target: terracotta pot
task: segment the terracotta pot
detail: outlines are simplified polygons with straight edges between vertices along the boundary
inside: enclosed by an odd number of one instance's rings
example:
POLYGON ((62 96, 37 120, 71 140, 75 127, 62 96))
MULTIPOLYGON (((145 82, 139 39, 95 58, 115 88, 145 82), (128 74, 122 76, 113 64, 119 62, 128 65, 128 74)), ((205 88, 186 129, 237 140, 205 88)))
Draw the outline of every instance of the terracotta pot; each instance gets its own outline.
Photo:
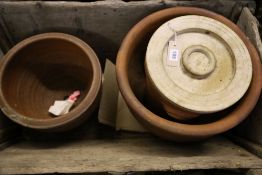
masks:
MULTIPOLYGON (((188 7, 176 7, 159 11, 148 16, 143 19, 131 29, 125 38, 118 53, 116 66, 117 78, 120 90, 129 108, 141 124, 157 136, 167 139, 181 142, 198 140, 227 131, 237 125, 247 117, 254 107, 258 100, 261 89, 261 65, 257 51, 240 29, 233 23, 229 20, 222 16, 204 9, 188 7), (185 15, 197 15, 209 17, 219 21, 231 28, 243 41, 247 47, 252 60, 253 72, 252 82, 246 94, 232 111, 227 116, 222 116, 216 121, 205 124, 184 124, 168 120, 164 118, 166 116, 158 116, 144 106, 141 99, 137 95, 135 89, 134 75, 129 73, 135 72, 133 69, 140 66, 131 67, 134 61, 132 60, 136 59, 143 63, 146 46, 146 41, 148 41, 153 32, 163 23, 173 18, 185 15), (136 57, 137 51, 142 50, 140 56, 136 57)), ((143 77, 145 75, 139 75, 139 77, 143 77)))
POLYGON ((2 60, 0 70, 0 76, 1 84, 0 91, 1 109, 10 119, 19 124, 30 128, 48 131, 57 131, 71 129, 84 120, 88 118, 97 106, 100 94, 101 80, 101 69, 99 61, 93 50, 83 41, 71 35, 59 33, 46 33, 27 38, 15 46, 6 54, 2 60), (73 108, 69 113, 56 117, 48 112, 49 107, 53 104, 55 100, 63 100, 75 90, 80 90, 81 94, 79 98, 76 102, 73 108))

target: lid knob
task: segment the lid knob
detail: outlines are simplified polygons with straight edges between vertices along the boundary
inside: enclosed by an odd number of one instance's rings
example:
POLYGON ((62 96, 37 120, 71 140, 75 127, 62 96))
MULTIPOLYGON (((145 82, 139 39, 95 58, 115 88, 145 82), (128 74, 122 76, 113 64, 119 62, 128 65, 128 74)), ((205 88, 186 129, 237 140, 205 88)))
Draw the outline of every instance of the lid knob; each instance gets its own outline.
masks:
POLYGON ((215 70, 216 64, 216 60, 214 55, 208 48, 201 45, 194 45, 187 48, 186 49, 183 53, 182 56, 182 64, 185 69, 185 72, 190 74, 193 77, 198 79, 202 79, 207 77, 208 76, 215 70))

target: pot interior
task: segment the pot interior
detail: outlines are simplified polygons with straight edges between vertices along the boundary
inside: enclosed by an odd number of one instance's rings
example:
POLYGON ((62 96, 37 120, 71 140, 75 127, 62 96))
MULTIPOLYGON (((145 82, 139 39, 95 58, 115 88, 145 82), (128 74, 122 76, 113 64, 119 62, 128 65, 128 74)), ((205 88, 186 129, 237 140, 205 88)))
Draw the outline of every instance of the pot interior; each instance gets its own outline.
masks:
POLYGON ((49 38, 47 39, 37 40, 15 51, 4 69, 2 80, 2 89, 4 98, 11 108, 18 113, 30 118, 39 119, 49 119, 55 117, 48 112, 49 107, 53 104, 55 100, 64 100, 72 93, 77 90, 80 90, 81 94, 72 110, 76 109, 78 104, 84 99, 90 88, 93 77, 93 73, 89 57, 85 51, 77 45, 68 40, 53 38, 49 38))

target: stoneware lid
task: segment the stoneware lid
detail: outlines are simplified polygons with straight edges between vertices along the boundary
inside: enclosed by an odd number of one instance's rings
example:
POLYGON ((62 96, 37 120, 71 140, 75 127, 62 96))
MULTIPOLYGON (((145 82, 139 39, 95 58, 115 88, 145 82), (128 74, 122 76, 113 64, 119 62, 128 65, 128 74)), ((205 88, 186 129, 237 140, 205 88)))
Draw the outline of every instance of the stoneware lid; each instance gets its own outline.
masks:
POLYGON ((146 53, 145 67, 147 75, 153 86, 157 88, 160 94, 173 104, 190 111, 198 113, 210 113, 222 110, 234 104, 244 95, 248 88, 252 77, 252 65, 249 53, 243 41, 228 27, 220 22, 210 18, 196 15, 189 15, 175 18, 165 23, 156 30, 149 42, 146 53))

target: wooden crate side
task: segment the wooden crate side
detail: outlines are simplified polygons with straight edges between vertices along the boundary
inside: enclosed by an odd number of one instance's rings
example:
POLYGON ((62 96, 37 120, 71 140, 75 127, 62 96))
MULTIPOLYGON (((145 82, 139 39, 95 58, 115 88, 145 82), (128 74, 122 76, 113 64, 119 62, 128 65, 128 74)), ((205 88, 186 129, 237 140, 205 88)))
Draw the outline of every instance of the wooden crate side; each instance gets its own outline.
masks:
POLYGON ((262 44, 259 32, 259 22, 256 18, 250 11, 248 8, 243 8, 243 10, 241 14, 237 23, 238 25, 243 31, 246 35, 251 41, 254 45, 258 51, 260 57, 262 62, 262 44))
POLYGON ((155 138, 113 139, 107 140, 103 139, 99 140, 70 141, 64 142, 32 142, 28 141, 19 143, 11 146, 0 152, 1 161, 0 162, 0 174, 25 174, 62 173, 78 173, 113 172, 169 171, 199 169, 227 169, 250 168, 262 168, 262 160, 251 154, 242 148, 223 138, 216 137, 203 142, 195 143, 186 145, 173 143, 160 140, 155 138))
POLYGON ((262 169, 253 169, 249 170, 246 174, 247 175, 261 175, 262 173, 262 169))
POLYGON ((230 135, 230 137, 233 141, 235 143, 245 148, 249 151, 255 155, 256 155, 261 158, 262 158, 262 146, 259 144, 257 144, 244 138, 234 135, 230 135))
POLYGON ((151 13, 161 9, 176 6, 195 6, 205 8, 214 11, 232 19, 237 19, 244 5, 248 7, 253 11, 255 10, 255 2, 251 0, 226 0, 228 1, 218 0, 215 1, 211 0, 203 1, 199 0, 195 1, 153 0, 147 1, 136 1, 132 2, 116 1, 79 2, 47 2, 43 1, 10 2, 4 1, 0 2, 0 23, 2 26, 0 29, 0 33, 4 34, 0 40, 2 40, 2 45, 12 45, 31 35, 47 32, 63 32, 75 35, 83 39, 93 47, 100 57, 104 59, 106 57, 114 59, 122 40, 130 28, 140 20, 151 13))
MULTIPOLYGON (((236 129, 238 134, 254 142, 262 145, 262 94, 255 108, 247 119, 236 129)), ((257 49, 261 59, 262 57, 262 44, 258 29, 258 22, 257 20, 251 13, 248 8, 244 8, 238 22, 239 27, 244 31, 247 36, 252 42, 257 49)))
POLYGON ((6 24, 5 26, 4 20, 0 14, 0 29, 1 27, 0 32, 0 48, 1 52, 0 54, 1 58, 3 56, 3 52, 6 53, 11 47, 13 45, 7 35, 9 33, 6 29, 6 24))

